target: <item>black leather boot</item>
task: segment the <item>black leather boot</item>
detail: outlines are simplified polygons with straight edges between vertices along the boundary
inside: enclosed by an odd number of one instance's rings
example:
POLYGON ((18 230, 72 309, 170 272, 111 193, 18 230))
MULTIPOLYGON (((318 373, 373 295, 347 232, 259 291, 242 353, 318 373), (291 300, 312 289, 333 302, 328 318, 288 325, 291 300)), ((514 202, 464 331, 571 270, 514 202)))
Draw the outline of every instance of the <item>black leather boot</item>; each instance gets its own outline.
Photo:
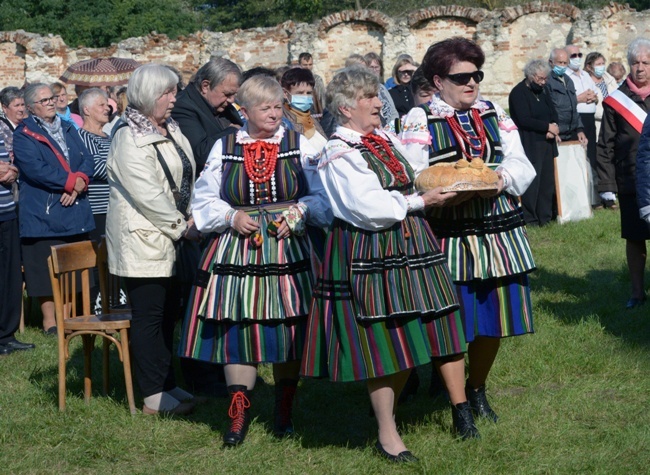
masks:
POLYGON ((452 406, 452 417, 454 430, 464 441, 472 438, 480 439, 480 435, 476 426, 475 425, 469 402, 465 402, 452 406))
POLYGON ((274 428, 273 429, 274 435, 279 438, 292 436, 294 432, 292 420, 292 411, 293 403, 297 387, 298 380, 282 379, 276 384, 275 389, 274 428))
POLYGON ((466 384, 465 392, 472 410, 477 416, 486 418, 496 423, 498 419, 497 414, 492 409, 487 399, 484 384, 475 390, 470 384, 466 384))
POLYGON ((249 408, 250 408, 249 392, 245 386, 241 385, 232 385, 228 387, 228 391, 231 397, 231 403, 228 414, 231 420, 230 426, 228 431, 224 436, 224 445, 229 446, 234 446, 238 445, 244 441, 250 422, 249 408))

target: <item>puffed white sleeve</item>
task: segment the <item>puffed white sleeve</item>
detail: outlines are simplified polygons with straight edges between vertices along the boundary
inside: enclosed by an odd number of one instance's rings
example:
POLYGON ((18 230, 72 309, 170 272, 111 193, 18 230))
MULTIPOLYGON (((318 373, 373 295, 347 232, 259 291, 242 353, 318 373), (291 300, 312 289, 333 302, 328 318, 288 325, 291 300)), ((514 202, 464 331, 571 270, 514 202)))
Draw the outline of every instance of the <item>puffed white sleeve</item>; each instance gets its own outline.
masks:
POLYGON ((525 192, 532 181, 536 177, 536 172, 526 155, 516 126, 512 120, 500 106, 493 104, 498 116, 499 129, 503 153, 503 159, 501 163, 496 169, 504 174, 505 191, 515 196, 520 196, 525 192))
POLYGON ((301 162, 303 170, 308 186, 309 190, 308 194, 300 198, 298 201, 307 207, 307 223, 312 226, 323 227, 329 226, 333 220, 333 216, 330 202, 318 172, 318 167, 322 153, 316 150, 309 142, 306 137, 301 135, 300 140, 301 162))
POLYGON ((213 147, 209 155, 204 168, 194 187, 192 199, 192 215, 198 230, 205 233, 212 232, 223 232, 230 226, 230 222, 235 211, 229 204, 220 198, 220 194, 222 177, 222 141, 218 140, 213 147))
POLYGON ((401 139, 395 135, 389 132, 385 132, 386 135, 390 140, 393 146, 408 162, 414 171, 416 177, 429 166, 429 160, 428 145, 423 153, 421 150, 409 150, 406 145, 402 143, 401 139))
POLYGON ((371 231, 385 229, 404 219, 409 209, 409 198, 396 191, 388 191, 383 189, 376 174, 370 170, 359 151, 339 140, 334 139, 329 141, 325 149, 325 154, 319 167, 319 173, 331 204, 333 215, 357 227, 371 231))
POLYGON ((404 149, 406 151, 404 155, 414 169, 416 176, 429 166, 429 148, 431 144, 431 138, 427 122, 426 112, 421 107, 414 107, 402 118, 402 130, 399 137, 402 144, 402 148, 397 147, 400 152, 404 149))

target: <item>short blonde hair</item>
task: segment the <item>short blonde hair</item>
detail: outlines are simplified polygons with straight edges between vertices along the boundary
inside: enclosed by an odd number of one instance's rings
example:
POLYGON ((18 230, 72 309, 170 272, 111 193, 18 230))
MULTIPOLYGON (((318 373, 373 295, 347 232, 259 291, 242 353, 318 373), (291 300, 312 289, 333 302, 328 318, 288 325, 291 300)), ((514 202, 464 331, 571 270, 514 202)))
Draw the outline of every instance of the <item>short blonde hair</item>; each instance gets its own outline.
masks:
POLYGON ((377 76, 369 70, 364 67, 357 66, 344 69, 337 73, 327 87, 326 93, 327 107, 328 111, 334 116, 340 125, 344 125, 349 120, 341 112, 341 107, 355 108, 358 98, 373 97, 378 95, 379 85, 379 80, 377 76))
POLYGON ((268 76, 260 75, 256 75, 246 80, 239 89, 236 96, 237 102, 242 108, 250 108, 265 103, 274 102, 278 101, 283 102, 284 98, 284 94, 281 86, 276 79, 268 76))

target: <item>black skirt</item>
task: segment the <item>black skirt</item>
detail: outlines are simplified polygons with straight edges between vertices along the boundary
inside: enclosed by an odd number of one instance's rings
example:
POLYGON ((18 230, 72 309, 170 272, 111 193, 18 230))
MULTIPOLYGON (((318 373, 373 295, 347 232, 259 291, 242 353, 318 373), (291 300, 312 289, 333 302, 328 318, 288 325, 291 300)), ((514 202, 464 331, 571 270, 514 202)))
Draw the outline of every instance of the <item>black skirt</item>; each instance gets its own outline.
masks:
POLYGON ((636 194, 619 193, 619 204, 621 216, 621 238, 634 241, 644 241, 650 239, 650 225, 639 217, 639 208, 637 203, 636 194))
POLYGON ((49 273, 47 260, 51 253, 51 246, 81 241, 90 239, 88 233, 78 234, 79 235, 56 237, 58 238, 21 238, 21 244, 24 273, 28 297, 45 297, 52 296, 53 294, 49 273))

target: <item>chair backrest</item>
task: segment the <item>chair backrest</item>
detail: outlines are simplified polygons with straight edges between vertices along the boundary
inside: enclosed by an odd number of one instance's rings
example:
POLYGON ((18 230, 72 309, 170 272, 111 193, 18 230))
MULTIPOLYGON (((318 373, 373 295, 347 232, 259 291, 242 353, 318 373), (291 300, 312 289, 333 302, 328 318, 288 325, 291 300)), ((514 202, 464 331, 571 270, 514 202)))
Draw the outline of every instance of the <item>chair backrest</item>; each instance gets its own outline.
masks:
POLYGON ((71 316, 90 315, 90 270, 96 266, 96 251, 94 245, 91 241, 82 241, 80 242, 51 246, 51 254, 48 260, 48 264, 54 299, 57 327, 63 325, 63 320, 71 316), (78 304, 78 295, 81 290, 81 309, 78 304))
POLYGON ((110 274, 108 264, 108 253, 105 236, 103 236, 97 247, 97 265, 99 276, 99 282, 101 298, 102 314, 115 313, 123 313, 129 311, 129 306, 128 301, 124 304, 124 292, 121 290, 121 277, 110 274))

